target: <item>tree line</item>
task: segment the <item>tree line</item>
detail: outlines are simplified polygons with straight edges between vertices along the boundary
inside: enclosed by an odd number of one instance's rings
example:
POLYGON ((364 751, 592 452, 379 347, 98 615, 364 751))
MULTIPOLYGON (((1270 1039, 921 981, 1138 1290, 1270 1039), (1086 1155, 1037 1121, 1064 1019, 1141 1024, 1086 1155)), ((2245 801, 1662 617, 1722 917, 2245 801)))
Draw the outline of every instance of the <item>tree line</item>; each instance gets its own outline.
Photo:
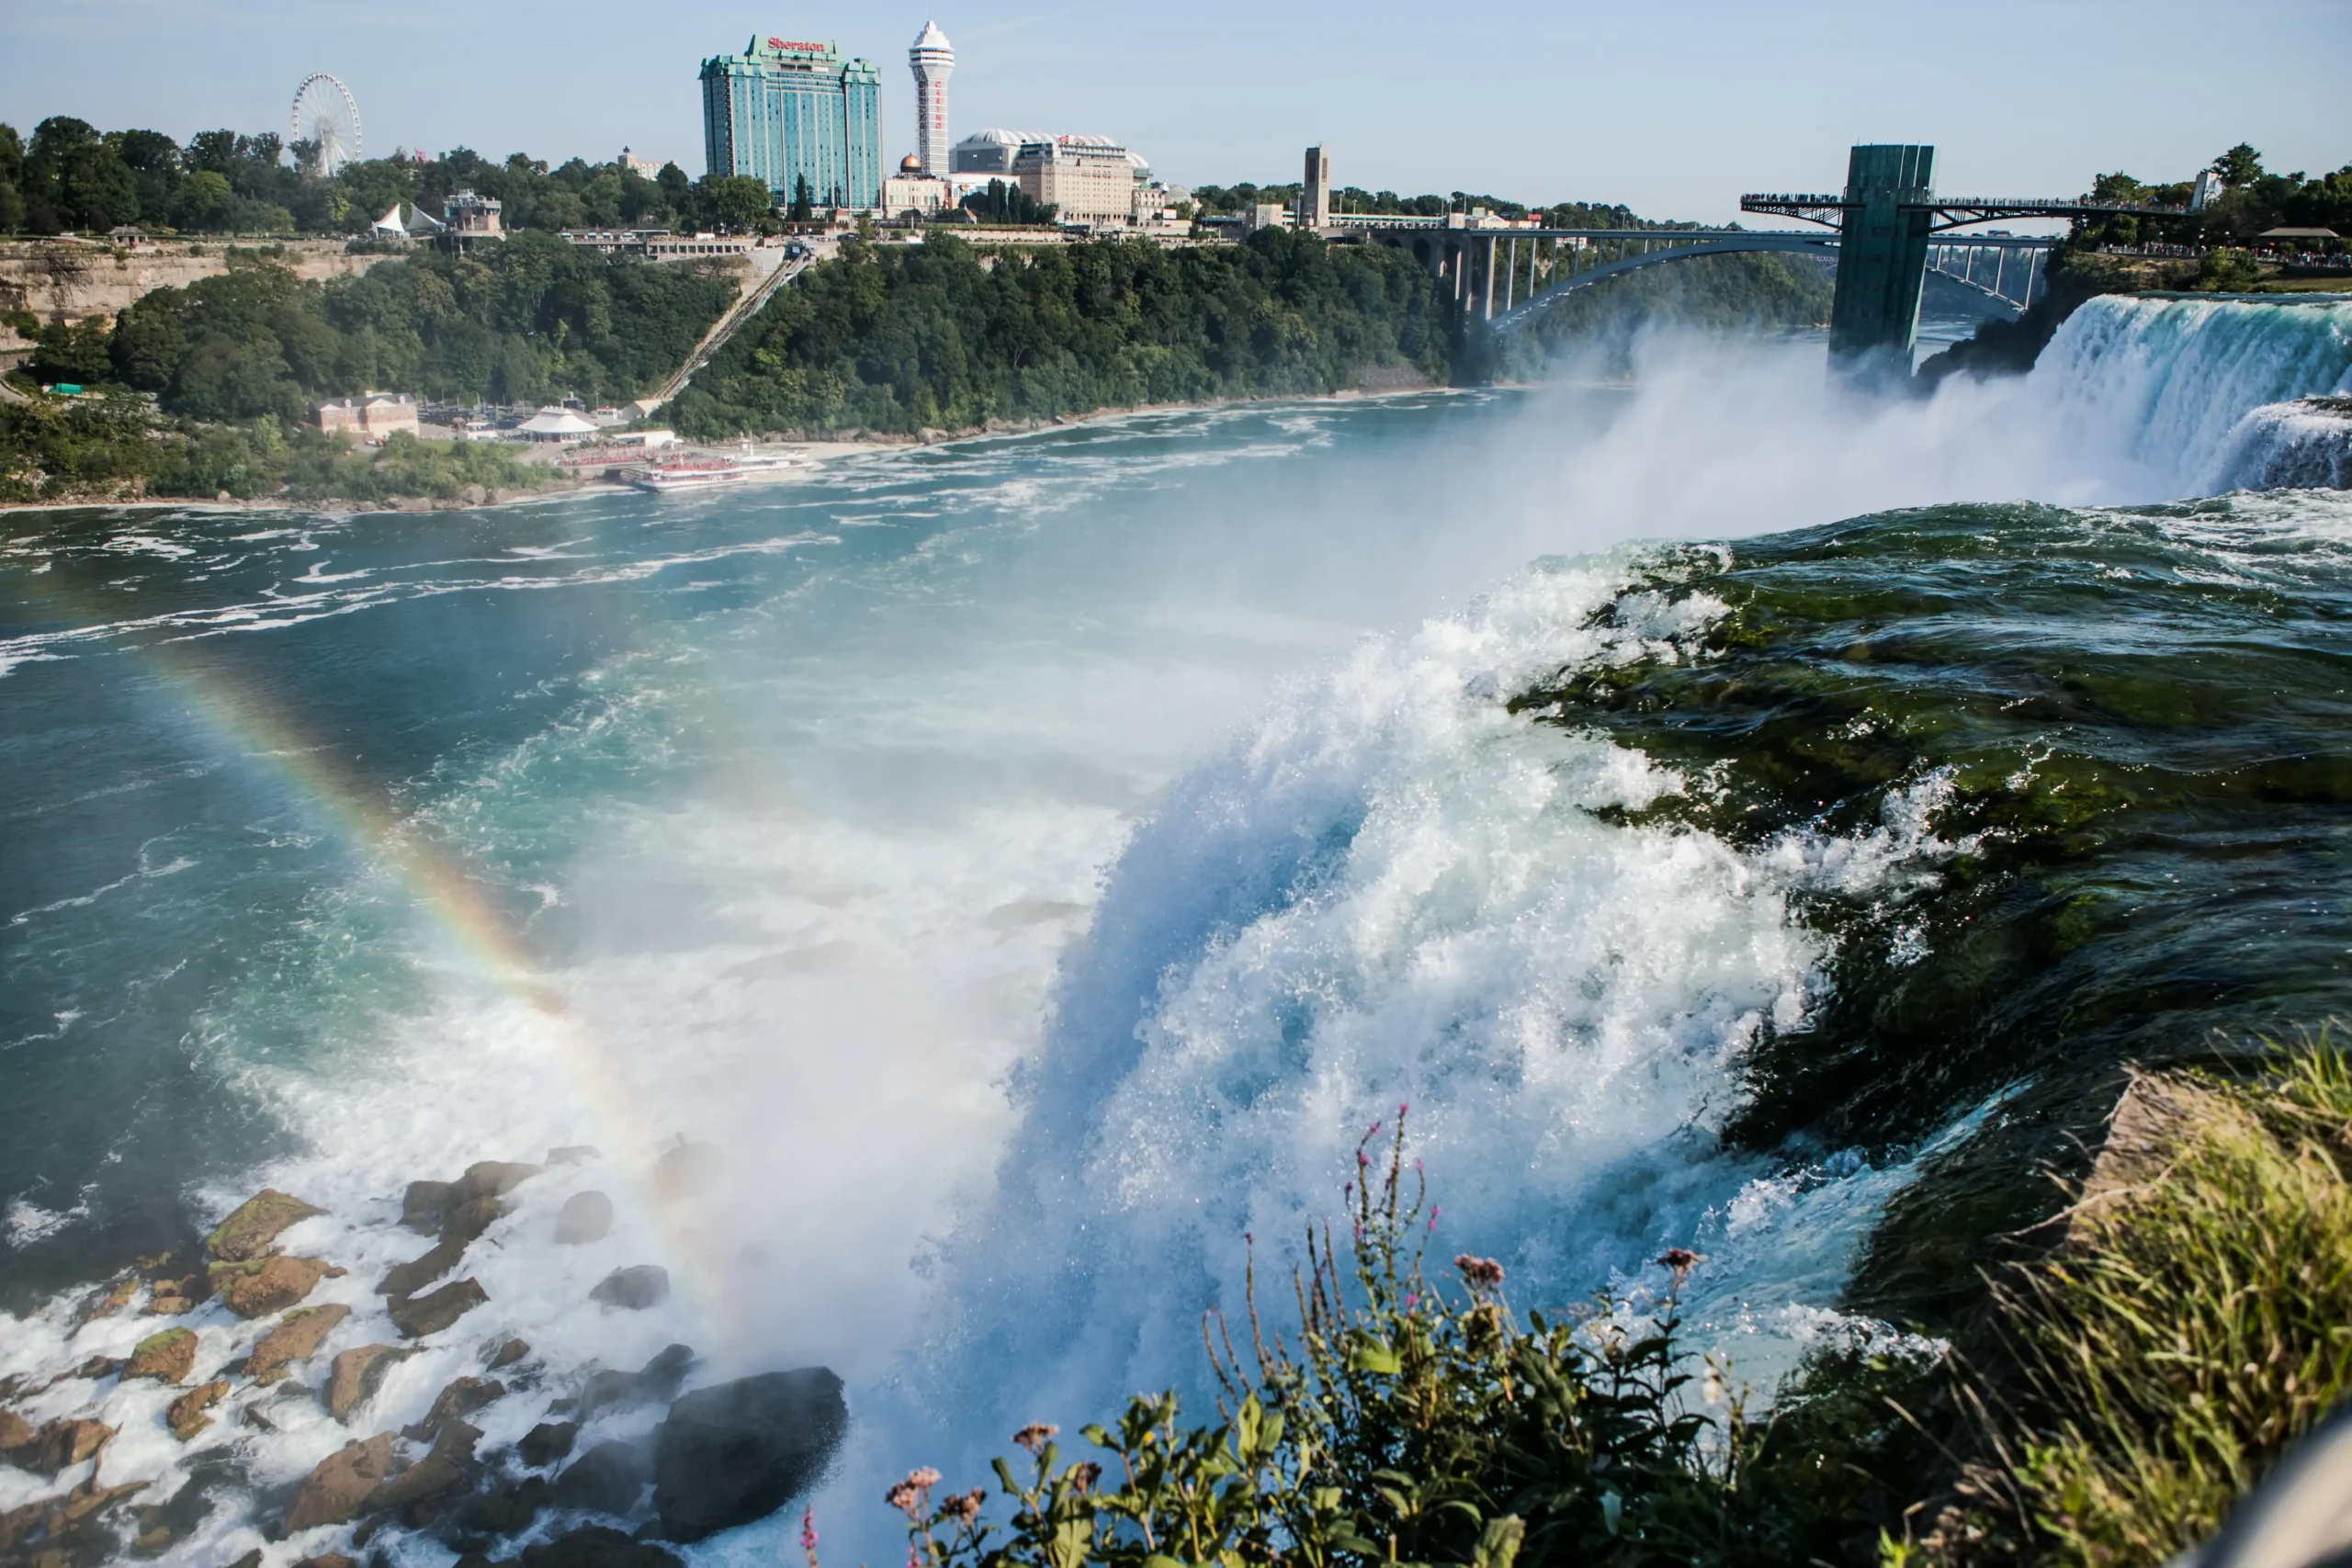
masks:
POLYGON ((412 205, 437 218, 448 195, 465 188, 501 200, 505 227, 554 230, 586 227, 747 231, 773 220, 773 196, 760 180, 723 175, 692 179, 673 162, 650 176, 616 160, 595 164, 576 157, 555 166, 518 152, 497 163, 462 146, 430 159, 419 152, 347 164, 329 176, 320 173, 315 149, 266 133, 247 135, 226 130, 202 131, 182 145, 162 132, 144 130, 101 131, 79 118, 55 116, 38 124, 28 142, 11 126, 0 122, 0 232, 102 234, 120 225, 187 234, 361 235, 396 205, 412 205))
MULTIPOLYGON (((2226 186, 2220 197, 2197 212, 2176 217, 2115 216, 2077 221, 2073 239, 2088 245, 2162 243, 2223 245, 2244 243, 2277 227, 2325 228, 2352 239, 2352 164, 2322 176, 2268 172, 2257 149, 2243 141, 2222 153, 2209 167, 2226 186)), ((2187 208, 2192 195, 2193 181, 2149 184, 2120 171, 2097 176, 2090 193, 2096 201, 2187 208)))
POLYGON ((673 423, 697 438, 769 432, 910 434, 1073 415, 1106 407, 1340 390, 1374 374, 1447 381, 1455 358, 1454 324, 1427 274, 1402 253, 1382 246, 1329 246, 1313 236, 1265 230, 1240 245, 1167 249, 1136 239, 1032 250, 984 251, 934 228, 921 246, 878 247, 847 240, 838 263, 817 268, 776 298, 704 368, 673 407, 673 423))

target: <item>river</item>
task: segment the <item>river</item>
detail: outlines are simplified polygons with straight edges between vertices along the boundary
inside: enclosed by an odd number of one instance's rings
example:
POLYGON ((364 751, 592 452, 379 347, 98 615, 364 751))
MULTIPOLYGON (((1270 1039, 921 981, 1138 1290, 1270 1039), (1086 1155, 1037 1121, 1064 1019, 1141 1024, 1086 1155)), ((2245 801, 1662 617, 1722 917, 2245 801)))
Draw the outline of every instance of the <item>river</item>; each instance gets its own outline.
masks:
MULTIPOLYGON (((1504 1258, 1520 1301, 1569 1300, 1634 1274, 1659 1246, 1696 1246, 1703 1321, 1762 1383, 1826 1335, 1891 1335, 1855 1290, 1856 1268, 1922 1170, 1965 1157, 2036 1090, 2150 1047, 2145 1031, 2064 1024, 2086 973, 2033 970, 2041 999, 1925 1073, 1937 1037, 1855 1023, 1855 999, 1955 969, 1968 923, 2030 917, 1953 903, 1953 862, 2039 830, 1987 817, 1979 774, 2079 752, 2118 776, 2174 744, 2253 765, 2318 757, 2323 778, 2273 788, 2301 826, 2242 812, 2228 844, 2108 847, 2094 881, 2170 876, 2198 913, 2165 940, 2100 933, 2146 983, 2112 1009, 2182 1033, 2316 1021, 2350 1003, 2340 692, 2352 504, 2337 491, 2222 491, 2253 479, 2266 404, 2352 387, 2352 306, 2098 301, 2076 314, 2030 377, 1894 403, 1852 399, 1824 381, 1817 344, 1650 344, 1637 384, 1179 411, 842 460, 798 480, 693 497, 595 497, 428 516, 141 510, 14 514, 0 546, 0 1376, 130 1346, 154 1320, 76 1321, 75 1290, 274 1184, 328 1210, 296 1235, 351 1271, 314 1297, 355 1307, 330 1350, 385 1336, 374 1279, 423 1245, 392 1227, 406 1182, 571 1146, 468 1257, 491 1302, 386 1382, 381 1425, 410 1419, 493 1337, 527 1337, 547 1371, 480 1416, 489 1450, 529 1429, 578 1371, 690 1343, 707 1377, 822 1362, 848 1380, 855 1436, 817 1506, 844 1552, 889 1551, 885 1481, 922 1461, 963 1474, 1023 1419, 1093 1420, 1137 1388, 1201 1388, 1200 1313, 1237 1300, 1247 1233, 1266 1263, 1339 1200, 1359 1136, 1403 1103, 1443 1217, 1440 1244, 1504 1258), (1705 722, 1717 697, 1677 687, 1636 722, 1596 694, 1591 671, 1804 664, 1797 625, 1849 643, 1937 626, 1915 661, 1941 676, 1900 758, 1735 820, 1702 799, 1748 754, 1705 722), (2142 693, 1985 739, 1942 721, 2078 678, 2142 693), (612 1268, 662 1265, 669 1302, 622 1314, 586 1301, 612 1268), (586 1187, 616 1200, 609 1237, 554 1247, 554 1207, 586 1187), (682 1140, 716 1148, 707 1190, 665 1199, 650 1173, 682 1140), (2235 975, 2175 984, 2198 933, 2235 943, 2235 975), (2273 881, 2221 869, 2258 842, 2273 881)), ((79 1382, 27 1407, 120 1423, 109 1476, 184 1473, 153 1386, 79 1382)), ((311 1404, 263 1392, 273 1429, 241 1429, 226 1497, 264 1494, 353 1436, 311 1404)), ((225 1562, 260 1539, 242 1506, 217 1506, 185 1548, 225 1562)), ((696 1549, 710 1561, 773 1559, 775 1523, 696 1549)), ((1901 705, 1873 687, 1837 712, 1849 728, 1901 705)), ((235 1325, 214 1304, 189 1320, 223 1358, 235 1325)), ((37 1495, 33 1477, 0 1471, 0 1508, 37 1495)), ((660 1413, 606 1416, 626 1438, 660 1413)))

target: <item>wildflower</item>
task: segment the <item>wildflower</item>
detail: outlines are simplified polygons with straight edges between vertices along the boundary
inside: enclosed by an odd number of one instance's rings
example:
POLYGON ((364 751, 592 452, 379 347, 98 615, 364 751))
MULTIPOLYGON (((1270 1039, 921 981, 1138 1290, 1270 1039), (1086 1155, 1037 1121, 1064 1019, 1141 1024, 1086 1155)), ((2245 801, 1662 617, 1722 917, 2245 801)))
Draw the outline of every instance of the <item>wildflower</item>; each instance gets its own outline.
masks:
POLYGON ((1442 1212, 1442 1206, 1432 1205, 1430 1212, 1428 1223, 1428 1230, 1433 1234, 1442 1212))
POLYGON ((1072 1466, 1068 1473, 1076 1491, 1081 1495, 1089 1493, 1100 1478, 1102 1466, 1093 1461, 1083 1461, 1072 1466))
POLYGON ((1466 1253, 1456 1257, 1454 1263, 1474 1292, 1499 1289, 1505 1278, 1505 1270, 1498 1261, 1490 1258, 1481 1258, 1466 1253))
POLYGON ((942 1506, 944 1514, 955 1519, 959 1527, 968 1530, 978 1519, 985 1496, 983 1489, 976 1487, 967 1493, 951 1496, 942 1506))
POLYGON ((1039 1453, 1046 1441, 1058 1432, 1058 1427, 1053 1424, 1033 1423, 1023 1427, 1012 1436, 1012 1441, 1034 1456, 1039 1453))
POLYGON ((805 1506, 801 1524, 800 1543, 810 1568, 818 1568, 817 1550, 819 1536, 813 1522, 813 1506, 805 1506))
POLYGON ((1677 1288, 1680 1287, 1694 1266, 1703 1260, 1702 1257, 1689 1249, 1678 1247, 1669 1248, 1655 1261, 1673 1271, 1677 1288))
POLYGON ((941 1475, 934 1468, 923 1467, 912 1471, 887 1493, 885 1500, 890 1506, 907 1515, 910 1520, 920 1523, 928 1506, 929 1491, 939 1483, 941 1475))

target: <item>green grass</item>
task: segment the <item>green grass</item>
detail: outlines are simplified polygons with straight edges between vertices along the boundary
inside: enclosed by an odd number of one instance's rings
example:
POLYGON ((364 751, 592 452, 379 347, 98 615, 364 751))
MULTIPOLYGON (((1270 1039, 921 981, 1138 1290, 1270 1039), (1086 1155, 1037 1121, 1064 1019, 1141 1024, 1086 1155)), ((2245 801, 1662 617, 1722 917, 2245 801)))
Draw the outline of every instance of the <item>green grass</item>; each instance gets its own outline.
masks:
POLYGON ((2021 1562, 2112 1568, 2153 1568, 2207 1538, 2293 1442, 2352 1389, 2352 1063, 2326 1033, 2290 1050, 2273 1047, 2257 1077, 2182 1073, 2142 1079, 2139 1095, 2170 1106, 2143 1157, 2095 1176, 2054 1252, 2003 1279, 1995 1296, 2023 1382, 2017 1397, 1984 1407, 1990 1461, 1973 1466, 1962 1489, 1978 1499, 1974 1509, 1948 1516, 1918 1553, 1897 1548, 1894 1560, 1964 1563, 2021 1562))

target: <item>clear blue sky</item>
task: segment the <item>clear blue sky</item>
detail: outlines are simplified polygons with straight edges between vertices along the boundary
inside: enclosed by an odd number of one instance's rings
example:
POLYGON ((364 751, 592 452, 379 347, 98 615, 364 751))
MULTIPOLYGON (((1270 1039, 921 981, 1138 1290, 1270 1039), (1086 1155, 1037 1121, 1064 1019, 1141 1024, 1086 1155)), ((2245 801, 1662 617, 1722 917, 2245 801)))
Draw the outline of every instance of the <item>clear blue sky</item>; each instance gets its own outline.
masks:
POLYGON ((1727 220, 1742 189, 1834 188, 1852 141, 1931 141, 1946 194, 2072 195, 2098 170, 2183 179, 2231 142, 2251 140, 2275 168, 2319 171, 2352 163, 2352 0, 1984 0, 1933 5, 1888 0, 1434 5, 1217 0, 1154 6, 946 0, 805 0, 759 6, 707 0, 0 0, 0 117, 25 131, 47 115, 74 114, 106 128, 282 130, 293 85, 314 69, 341 75, 359 101, 371 153, 401 146, 611 158, 623 143, 703 173, 695 70, 702 56, 739 49, 754 31, 829 38, 881 65, 892 160, 912 142, 906 47, 933 15, 959 51, 951 104, 956 134, 986 126, 1114 134, 1182 183, 1293 180, 1306 142, 1329 144, 1340 183, 1413 191, 1469 189, 1517 199, 1624 201, 1647 216, 1727 220))

